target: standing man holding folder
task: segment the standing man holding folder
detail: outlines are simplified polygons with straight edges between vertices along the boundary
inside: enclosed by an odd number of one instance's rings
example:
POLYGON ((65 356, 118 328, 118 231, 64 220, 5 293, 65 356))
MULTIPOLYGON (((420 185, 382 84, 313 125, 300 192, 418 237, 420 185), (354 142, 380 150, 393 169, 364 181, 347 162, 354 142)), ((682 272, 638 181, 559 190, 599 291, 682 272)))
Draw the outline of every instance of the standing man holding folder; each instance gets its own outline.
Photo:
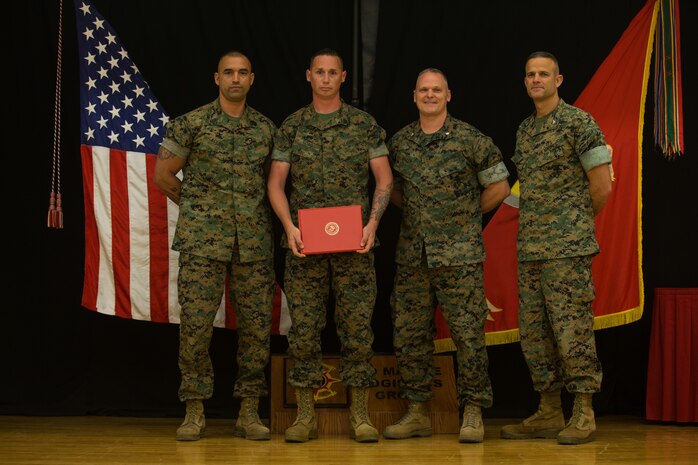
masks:
POLYGON ((403 219, 396 254, 397 269, 392 299, 393 307, 394 341, 400 377, 400 396, 408 400, 408 411, 397 423, 386 427, 384 437, 394 439, 431 435, 432 429, 425 403, 433 397, 431 386, 435 371, 433 359, 434 315, 436 304, 440 305, 457 349, 458 377, 457 387, 460 404, 464 407, 459 442, 482 442, 484 434, 480 408, 492 405, 492 390, 487 371, 488 364, 484 328, 488 310, 484 293, 483 263, 485 256, 482 234, 482 213, 495 209, 509 193, 508 173, 500 151, 489 138, 469 124, 452 117, 446 110, 451 95, 445 75, 439 69, 427 68, 418 75, 413 97, 419 112, 419 119, 400 130, 389 140, 390 156, 396 179, 393 201, 403 208, 403 219))
POLYGON ((296 421, 284 433, 287 442, 303 442, 317 437, 317 423, 314 411, 314 389, 323 386, 321 334, 326 322, 326 311, 330 288, 334 291, 336 303, 335 316, 338 336, 342 347, 340 369, 342 381, 350 388, 351 397, 350 420, 350 436, 359 442, 376 442, 379 436, 367 413, 368 388, 376 385, 375 368, 371 365, 373 335, 371 320, 377 293, 373 253, 378 223, 389 202, 392 186, 392 174, 389 163, 384 131, 370 115, 343 102, 340 96, 340 88, 346 77, 342 59, 335 50, 323 49, 312 55, 306 77, 312 88, 312 102, 289 116, 283 123, 276 138, 268 184, 269 199, 285 230, 284 244, 287 249, 284 285, 292 323, 288 336, 289 353, 294 363, 288 382, 295 387, 298 410, 296 421), (297 217, 297 209, 362 205, 364 228, 357 252, 305 255, 297 217), (376 181, 372 204, 369 206, 369 170, 376 181), (285 186, 290 174, 290 199, 286 197, 285 186))

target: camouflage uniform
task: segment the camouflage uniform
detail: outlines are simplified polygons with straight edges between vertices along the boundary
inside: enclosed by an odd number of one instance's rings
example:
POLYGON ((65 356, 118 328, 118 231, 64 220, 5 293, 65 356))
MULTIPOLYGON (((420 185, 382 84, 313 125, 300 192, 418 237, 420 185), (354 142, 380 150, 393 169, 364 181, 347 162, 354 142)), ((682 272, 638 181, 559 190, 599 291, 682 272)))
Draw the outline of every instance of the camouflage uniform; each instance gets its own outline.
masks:
MULTIPOLYGON (((372 251, 366 254, 350 253, 325 254, 298 258, 288 249, 286 257, 285 290, 292 323, 288 336, 289 352, 295 364, 289 375, 289 383, 296 387, 320 387, 323 383, 321 360, 321 333, 325 325, 329 287, 333 289, 336 298, 335 315, 338 336, 342 347, 340 373, 344 383, 351 386, 366 387, 375 385, 375 368, 371 365, 373 335, 371 320, 377 291, 372 251)), ((329 115, 317 114, 311 104, 290 115, 280 127, 271 159, 291 164, 290 208, 293 221, 297 224, 297 209, 361 204, 364 224, 368 221, 370 210, 368 192, 370 159, 387 155, 384 132, 370 115, 344 103, 338 111, 329 115)), ((284 236, 283 245, 288 246, 284 236)))
POLYGON ((459 399, 462 404, 471 403, 485 408, 492 405, 492 392, 487 370, 488 363, 485 342, 484 326, 488 312, 483 287, 483 263, 485 255, 482 237, 481 187, 508 179, 508 173, 499 150, 491 140, 471 125, 447 115, 444 126, 434 134, 424 135, 417 120, 394 135, 388 143, 397 189, 403 190, 403 218, 396 253, 397 270, 392 298, 395 348, 399 367, 401 396, 412 401, 425 401, 432 398, 431 384, 434 376, 433 349, 435 305, 438 300, 457 349, 459 399))
POLYGON ((564 384, 569 392, 590 393, 599 392, 602 374, 595 347, 592 304, 594 291, 591 269, 592 257, 600 251, 594 235, 594 215, 586 171, 611 160, 602 131, 589 114, 561 100, 554 112, 538 120, 532 114, 518 127, 516 151, 513 160, 517 167, 520 184, 520 210, 517 246, 519 266, 519 319, 522 349, 527 361, 535 389, 544 392, 560 389, 564 384))
POLYGON ((170 121, 161 146, 187 161, 184 169, 178 221, 172 248, 180 252, 178 288, 181 311, 179 365, 182 377, 179 393, 180 400, 211 398, 213 391, 213 372, 208 351, 212 334, 214 318, 221 303, 227 271, 231 273, 230 297, 236 312, 238 328, 238 373, 234 390, 234 397, 252 397, 268 395, 264 371, 268 362, 274 286, 273 251, 271 213, 266 196, 264 168, 269 159, 276 130, 272 121, 248 106, 240 118, 233 118, 224 113, 217 100, 170 121))

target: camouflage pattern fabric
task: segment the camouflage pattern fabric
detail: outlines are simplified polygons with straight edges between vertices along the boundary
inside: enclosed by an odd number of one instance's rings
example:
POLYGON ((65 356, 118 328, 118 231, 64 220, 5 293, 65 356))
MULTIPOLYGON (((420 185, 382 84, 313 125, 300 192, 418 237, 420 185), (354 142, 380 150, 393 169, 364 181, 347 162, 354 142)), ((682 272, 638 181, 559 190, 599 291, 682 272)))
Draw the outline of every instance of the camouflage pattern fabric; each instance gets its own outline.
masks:
POLYGON ((599 250, 594 234, 594 217, 586 170, 611 161, 604 137, 599 127, 590 115, 584 111, 560 101, 558 107, 542 121, 537 124, 534 114, 523 121, 517 132, 517 144, 513 161, 516 165, 520 184, 519 227, 517 246, 519 260, 536 260, 596 254, 599 250))
POLYGON ((492 391, 488 374, 484 327, 488 310, 485 299, 482 262, 485 255, 482 239, 482 217, 480 195, 482 187, 508 179, 508 173, 499 150, 490 139, 469 124, 448 115, 442 128, 433 134, 424 134, 417 120, 396 133, 388 143, 393 168, 398 187, 403 191, 403 218, 396 253, 397 269, 392 297, 394 333, 394 342, 400 375, 400 395, 412 401, 424 401, 432 398, 431 385, 434 375, 433 350, 435 306, 439 303, 457 349, 458 376, 457 387, 461 404, 472 403, 486 408, 492 405, 492 391))
POLYGON ((517 167, 520 185, 519 227, 517 245, 519 268, 519 322, 522 347, 536 391, 545 391, 560 388, 564 384, 569 392, 591 393, 599 391, 602 374, 596 353, 593 330, 593 308, 594 291, 591 273, 592 257, 600 251, 595 238, 593 209, 586 170, 611 161, 601 129, 589 114, 560 100, 556 109, 545 117, 537 120, 533 114, 521 123, 517 132, 517 144, 513 160, 517 167))
POLYGON ((289 383, 296 387, 319 387, 323 385, 321 335, 326 323, 326 312, 330 288, 334 291, 336 304, 334 318, 341 347, 340 376, 345 385, 360 387, 375 386, 375 369, 371 363, 373 336, 371 322, 377 290, 375 277, 373 253, 361 254, 351 252, 343 253, 315 255, 299 258, 287 250, 285 274, 285 289, 292 325, 288 333, 289 353, 295 363, 290 372, 289 383))
POLYGON ((387 155, 388 151, 385 145, 385 132, 368 113, 343 103, 339 110, 329 116, 321 115, 315 112, 312 104, 297 111, 286 119, 280 127, 271 159, 291 163, 291 174, 290 209, 293 221, 297 225, 297 210, 303 208, 313 208, 350 205, 361 205, 364 224, 368 221, 370 210, 368 190, 370 159, 387 155))
POLYGON ((394 342, 400 376, 400 397, 415 401, 426 401, 433 398, 432 385, 434 376, 433 341, 435 334, 434 317, 436 302, 439 303, 450 330, 452 339, 457 349, 457 362, 458 370, 457 389, 461 406, 470 403, 484 407, 491 407, 493 396, 489 376, 484 327, 488 311, 485 299, 482 263, 476 263, 459 266, 430 268, 425 263, 420 266, 398 265, 392 297, 394 333, 394 342))
POLYGON ((178 288, 180 306, 180 349, 179 364, 182 377, 179 393, 180 400, 210 398, 213 391, 213 373, 208 352, 215 315, 220 305, 224 290, 226 273, 231 272, 231 300, 236 312, 238 328, 238 371, 233 395, 237 397, 263 396, 268 394, 264 371, 268 361, 275 278, 273 264, 273 249, 271 211, 266 194, 265 166, 269 161, 277 128, 270 120, 247 105, 241 118, 232 118, 222 111, 219 101, 215 101, 169 121, 162 146, 185 160, 177 226, 172 248, 180 252, 178 288))
POLYGON ((508 179, 508 173, 500 151, 489 138, 472 126, 448 115, 443 127, 435 133, 427 135, 422 132, 418 121, 406 126, 393 136, 388 143, 393 171, 396 179, 396 188, 403 190, 403 220, 396 252, 396 263, 414 266, 420 265, 424 247, 429 267, 451 266, 482 262, 485 254, 482 238, 482 216, 480 206, 480 194, 482 186, 508 179))
POLYGON ((233 118, 224 113, 217 100, 170 121, 162 146, 176 155, 186 159, 187 163, 184 168, 179 217, 172 249, 222 261, 228 261, 235 242, 239 244, 241 258, 243 262, 266 259, 273 256, 271 211, 266 195, 266 181, 263 168, 269 159, 276 130, 274 124, 267 118, 247 105, 241 118, 233 118))
POLYGON ((592 302, 594 298, 594 287, 591 271, 592 255, 554 260, 526 261, 519 263, 519 326, 522 350, 527 362, 535 391, 546 392, 566 387, 571 393, 590 393, 599 392, 602 378, 602 368, 597 358, 593 328, 593 317, 592 302))
POLYGON ((238 372, 233 395, 238 398, 264 396, 268 395, 265 368, 269 360, 273 297, 275 282, 272 259, 268 259, 247 263, 240 262, 238 253, 234 253, 232 262, 217 261, 181 252, 179 260, 180 268, 178 278, 179 299, 181 306, 179 365, 182 378, 178 397, 182 402, 191 399, 209 399, 213 393, 213 370, 209 353, 214 318, 221 302, 227 271, 231 272, 231 286, 230 295, 236 314, 238 329, 238 372))
MULTIPOLYGON (((366 254, 346 253, 311 256, 299 259, 288 250, 284 282, 292 324, 288 335, 289 351, 295 366, 290 375, 289 382, 296 387, 316 387, 322 385, 320 334, 326 323, 326 307, 330 285, 336 297, 335 320, 342 349, 340 372, 345 385, 365 387, 375 384, 375 370, 371 364, 373 334, 370 324, 376 296, 375 270, 373 264, 373 251, 366 254)), ((321 115, 315 112, 312 103, 290 115, 279 129, 271 159, 291 164, 290 209, 293 221, 297 224, 297 209, 361 204, 364 224, 368 221, 370 211, 368 191, 370 160, 387 154, 384 131, 369 114, 342 102, 338 111, 329 115, 321 115)), ((281 243, 287 247, 285 234, 281 243)))

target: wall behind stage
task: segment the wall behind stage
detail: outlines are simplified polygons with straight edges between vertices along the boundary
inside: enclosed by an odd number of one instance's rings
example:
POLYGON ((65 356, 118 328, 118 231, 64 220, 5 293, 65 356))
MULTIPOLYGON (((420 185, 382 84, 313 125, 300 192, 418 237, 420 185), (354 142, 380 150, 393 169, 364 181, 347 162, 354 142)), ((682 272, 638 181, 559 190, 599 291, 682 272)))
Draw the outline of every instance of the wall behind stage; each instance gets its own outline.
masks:
MULTIPOLYGON (((7 256, 2 291, 0 414, 65 415, 99 414, 149 416, 181 415, 183 410, 177 399, 179 376, 177 365, 178 326, 126 320, 97 314, 80 307, 84 256, 82 180, 79 153, 78 62, 73 4, 66 0, 63 21, 62 189, 66 226, 64 230, 48 230, 45 225, 50 187, 58 13, 58 1, 14 2, 8 16, 11 34, 4 70, 9 80, 4 97, 6 120, 2 217, 7 256)), ((390 135, 417 116, 411 96, 417 71, 432 65, 447 73, 453 96, 449 111, 490 135, 501 148, 515 180, 511 157, 517 124, 533 110, 523 86, 524 59, 532 50, 547 49, 558 56, 565 79, 560 91, 565 101, 574 101, 645 1, 641 0, 564 2, 546 11, 528 1, 516 2, 415 2, 381 1, 371 101, 363 103, 390 135)), ((304 75, 310 53, 327 46, 340 50, 348 67, 352 62, 352 2, 149 1, 93 2, 111 24, 169 115, 176 116, 216 98, 213 76, 218 56, 231 47, 246 51, 251 57, 257 77, 249 98, 250 104, 280 124, 285 116, 310 101, 310 93, 304 75)), ((694 187, 698 171, 696 144, 696 64, 689 59, 697 54, 687 26, 698 19, 695 2, 681 2, 686 155, 668 161, 652 148, 652 84, 647 97, 643 167, 643 219, 645 314, 637 323, 597 332, 598 351, 605 371, 602 392, 594 398, 598 412, 643 415, 652 299, 655 287, 698 287, 696 246, 693 242, 694 187)), ((488 347, 495 402, 486 417, 523 416, 533 410, 536 400, 518 344, 488 347)), ((378 231, 382 246, 375 252, 380 292, 374 315, 375 351, 390 352, 392 344, 389 299, 394 270, 392 260, 401 213, 390 206, 378 231)), ((215 396, 206 404, 209 416, 233 417, 238 403, 231 398, 237 339, 235 332, 216 329, 211 349, 216 375, 215 396)), ((329 353, 339 350, 331 317, 322 342, 329 353)), ((287 342, 281 336, 273 338, 274 353, 283 353, 287 342)), ((353 75, 351 70, 342 97, 350 102, 353 75)))

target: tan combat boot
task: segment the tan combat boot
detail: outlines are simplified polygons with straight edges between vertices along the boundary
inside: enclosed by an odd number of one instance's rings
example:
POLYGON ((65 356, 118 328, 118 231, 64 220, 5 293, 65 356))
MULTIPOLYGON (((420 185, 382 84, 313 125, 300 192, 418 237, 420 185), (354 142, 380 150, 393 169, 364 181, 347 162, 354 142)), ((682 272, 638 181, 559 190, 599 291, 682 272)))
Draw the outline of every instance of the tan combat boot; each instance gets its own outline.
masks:
POLYGON ((573 408, 573 414, 565 429, 561 431, 557 437, 559 444, 568 445, 581 444, 589 442, 594 440, 596 427, 595 424, 595 417, 592 404, 592 394, 588 393, 576 393, 573 408))
POLYGON ((186 400, 186 412, 185 419, 176 432, 176 439, 179 441, 194 441, 198 440, 205 435, 206 429, 203 403, 201 399, 186 400))
POLYGON ((413 437, 427 437, 432 435, 432 429, 430 419, 426 412, 426 406, 425 402, 417 402, 411 401, 408 405, 408 410, 399 421, 395 424, 387 426, 383 432, 383 436, 388 439, 401 439, 413 437))
POLYGON ((501 429, 500 436, 506 439, 523 439, 546 438, 555 438, 558 434, 565 426, 564 417, 561 406, 560 390, 545 392, 540 392, 540 403, 537 412, 522 421, 521 423, 512 425, 506 425, 501 429))
POLYGON ((350 438, 360 442, 378 442, 378 432, 371 422, 368 413, 368 389, 363 387, 352 387, 351 392, 350 421, 350 438))
POLYGON ((285 434, 285 442, 305 442, 311 439, 315 439, 318 437, 317 424, 314 408, 314 397, 313 388, 296 388, 297 416, 292 426, 286 429, 285 434))
POLYGON ((242 399, 238 417, 233 435, 251 440, 268 440, 271 438, 270 431, 261 421, 258 415, 258 407, 259 397, 247 397, 242 399))
POLYGON ((463 420, 459 436, 459 442, 464 443, 479 443, 483 441, 484 437, 484 425, 482 421, 481 410, 480 406, 469 403, 464 406, 463 415, 463 420))

